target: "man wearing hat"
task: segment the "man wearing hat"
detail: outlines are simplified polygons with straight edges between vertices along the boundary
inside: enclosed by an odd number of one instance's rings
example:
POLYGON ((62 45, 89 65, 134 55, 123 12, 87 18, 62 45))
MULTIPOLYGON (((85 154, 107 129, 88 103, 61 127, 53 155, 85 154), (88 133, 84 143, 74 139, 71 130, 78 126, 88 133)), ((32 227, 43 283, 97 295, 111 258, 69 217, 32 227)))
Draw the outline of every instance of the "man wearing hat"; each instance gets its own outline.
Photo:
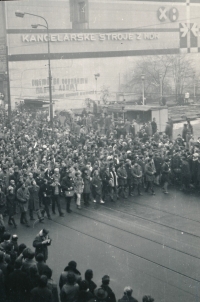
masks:
POLYGON ((35 256, 36 256, 41 253, 42 254, 44 255, 44 261, 45 263, 48 258, 48 246, 52 245, 51 244, 51 240, 48 235, 49 231, 45 229, 42 229, 37 235, 35 238, 33 242, 33 247, 35 247, 35 256))
MULTIPOLYGON (((110 277, 107 275, 106 275, 102 277, 102 283, 101 287, 107 294, 106 302, 107 301, 112 302, 116 302, 116 298, 114 292, 112 290, 109 286, 110 281, 110 277)), ((94 292, 95 294, 95 291, 94 292)))
POLYGON ((133 296, 132 298, 132 293, 133 291, 131 287, 130 286, 126 286, 124 289, 124 294, 122 298, 118 300, 118 302, 122 302, 126 301, 133 302, 138 302, 138 300, 136 300, 133 296))

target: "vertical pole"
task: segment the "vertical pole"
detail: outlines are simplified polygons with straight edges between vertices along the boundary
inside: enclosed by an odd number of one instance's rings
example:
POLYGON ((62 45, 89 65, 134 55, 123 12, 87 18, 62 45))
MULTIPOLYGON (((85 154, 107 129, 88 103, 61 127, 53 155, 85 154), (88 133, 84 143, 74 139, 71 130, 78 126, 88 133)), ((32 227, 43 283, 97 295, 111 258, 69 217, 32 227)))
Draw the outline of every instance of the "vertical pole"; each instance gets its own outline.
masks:
POLYGON ((7 72, 7 87, 8 103, 8 118, 10 122, 11 119, 11 103, 10 88, 10 82, 9 69, 8 54, 8 46, 6 46, 6 56, 7 72))
POLYGON ((142 86, 143 100, 143 106, 145 104, 144 97, 144 78, 142 81, 142 86))
POLYGON ((160 105, 162 105, 162 96, 163 92, 162 87, 162 75, 160 75, 160 105))
POLYGON ((95 77, 96 83, 96 101, 97 99, 97 77, 95 77))
POLYGON ((49 29, 47 24, 47 29, 48 39, 47 44, 48 42, 48 66, 49 82, 49 91, 50 107, 50 122, 52 129, 53 127, 53 110, 52 93, 52 82, 51 69, 50 52, 50 48, 49 33, 49 29))

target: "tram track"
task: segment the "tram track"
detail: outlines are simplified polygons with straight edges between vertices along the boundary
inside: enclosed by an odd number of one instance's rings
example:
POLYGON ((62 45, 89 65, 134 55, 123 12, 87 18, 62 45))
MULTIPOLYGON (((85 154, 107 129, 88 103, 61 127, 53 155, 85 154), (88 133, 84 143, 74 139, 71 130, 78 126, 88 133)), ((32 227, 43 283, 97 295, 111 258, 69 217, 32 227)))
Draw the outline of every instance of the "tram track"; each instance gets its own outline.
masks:
MULTIPOLYGON (((200 236, 197 235, 183 230, 181 229, 176 228, 160 222, 158 222, 154 220, 147 218, 141 216, 141 215, 129 213, 125 211, 115 209, 108 207, 105 205, 104 204, 104 208, 124 214, 134 217, 136 217, 149 222, 166 227, 173 230, 186 234, 187 234, 196 238, 199 238, 200 240, 200 236)), ((176 216, 177 215, 168 212, 168 214, 176 216)), ((200 221, 198 221, 190 220, 196 222, 200 224, 200 221)), ((182 218, 187 219, 186 217, 182 217, 182 218)), ((160 211, 162 212, 162 210, 157 210, 160 211)), ((130 208, 132 207, 127 207, 130 208)))
MULTIPOLYGON (((76 228, 57 221, 53 220, 54 223, 61 226, 74 231, 78 233, 86 236, 93 239, 103 243, 117 249, 129 254, 133 256, 135 256, 152 264, 167 270, 170 272, 171 272, 183 277, 195 282, 200 283, 200 280, 197 279, 189 276, 174 269, 170 268, 166 266, 142 256, 138 254, 116 245, 106 241, 102 239, 87 233, 82 230, 80 230, 76 228)), ((191 293, 192 292, 185 291, 191 295, 195 296, 197 296, 191 293)), ((74 211, 74 213, 80 215, 80 216, 82 215, 74 211)), ((158 279, 162 281, 164 280, 160 279, 158 279)), ((177 288, 179 287, 174 286, 177 288)))
MULTIPOLYGON (((200 220, 197 220, 189 218, 186 216, 184 216, 177 214, 164 210, 159 209, 159 208, 147 205, 141 204, 137 202, 136 203, 134 199, 133 202, 133 203, 139 205, 139 206, 148 208, 162 212, 167 214, 172 215, 176 217, 187 219, 187 220, 195 222, 200 224, 200 220)), ((126 207, 129 208, 131 207, 126 207)))
MULTIPOLYGON (((93 218, 89 216, 79 212, 75 212, 77 215, 82 216, 89 219, 103 224, 116 229, 127 233, 146 240, 159 245, 163 247, 163 246, 170 249, 183 254, 186 255, 187 255, 196 259, 200 259, 200 257, 198 257, 189 253, 181 251, 182 250, 176 249, 168 245, 160 243, 160 242, 137 234, 131 231, 126 230, 122 228, 115 226, 115 225, 104 222, 99 219, 93 218)), ((108 218, 113 218, 110 216, 108 216, 108 218)), ((105 213, 104 215, 106 216, 105 213)), ((92 210, 91 212, 93 212, 92 210)))

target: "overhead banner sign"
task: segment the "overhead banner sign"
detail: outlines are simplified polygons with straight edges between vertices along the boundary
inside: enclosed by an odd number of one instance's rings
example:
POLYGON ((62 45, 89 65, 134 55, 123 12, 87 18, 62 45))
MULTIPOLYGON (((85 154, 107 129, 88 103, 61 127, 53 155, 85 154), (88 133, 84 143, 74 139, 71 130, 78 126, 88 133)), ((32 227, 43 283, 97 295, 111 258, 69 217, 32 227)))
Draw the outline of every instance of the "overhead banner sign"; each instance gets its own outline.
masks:
POLYGON ((142 31, 133 30, 133 32, 105 32, 101 33, 97 32, 79 33, 50 33, 49 36, 44 33, 36 33, 34 32, 26 34, 22 33, 8 33, 9 43, 9 61, 32 60, 41 60, 46 59, 47 51, 47 42, 50 41, 50 51, 52 59, 77 58, 100 57, 127 55, 139 55, 138 51, 144 51, 144 55, 147 54, 147 55, 160 50, 164 53, 168 53, 168 50, 179 48, 179 28, 176 28, 169 31, 163 30, 150 31, 149 29, 142 31))
POLYGON ((153 32, 151 33, 120 33, 88 34, 50 34, 49 36, 46 34, 36 34, 38 35, 33 34, 23 35, 21 36, 22 42, 28 43, 29 42, 48 42, 48 40, 51 42, 79 42, 86 41, 90 42, 95 41, 124 41, 143 40, 141 39, 148 40, 156 40, 160 37, 159 33, 155 33, 153 32))

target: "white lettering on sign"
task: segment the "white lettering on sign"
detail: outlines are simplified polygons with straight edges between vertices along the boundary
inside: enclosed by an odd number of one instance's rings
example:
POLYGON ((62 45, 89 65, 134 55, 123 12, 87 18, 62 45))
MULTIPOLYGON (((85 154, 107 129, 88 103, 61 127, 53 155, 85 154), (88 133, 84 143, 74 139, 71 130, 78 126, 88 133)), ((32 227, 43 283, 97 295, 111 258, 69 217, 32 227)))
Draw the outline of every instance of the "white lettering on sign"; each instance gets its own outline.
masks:
POLYGON ((147 40, 154 40, 159 39, 159 35, 156 33, 145 33, 144 35, 144 39, 147 40))
POLYGON ((110 41, 133 41, 134 39, 139 40, 155 40, 159 39, 159 35, 160 34, 151 32, 152 33, 117 33, 89 34, 75 34, 77 33, 69 34, 50 34, 49 36, 46 34, 28 34, 22 35, 22 42, 25 43, 44 42, 48 42, 48 40, 51 42, 79 42, 110 41))

